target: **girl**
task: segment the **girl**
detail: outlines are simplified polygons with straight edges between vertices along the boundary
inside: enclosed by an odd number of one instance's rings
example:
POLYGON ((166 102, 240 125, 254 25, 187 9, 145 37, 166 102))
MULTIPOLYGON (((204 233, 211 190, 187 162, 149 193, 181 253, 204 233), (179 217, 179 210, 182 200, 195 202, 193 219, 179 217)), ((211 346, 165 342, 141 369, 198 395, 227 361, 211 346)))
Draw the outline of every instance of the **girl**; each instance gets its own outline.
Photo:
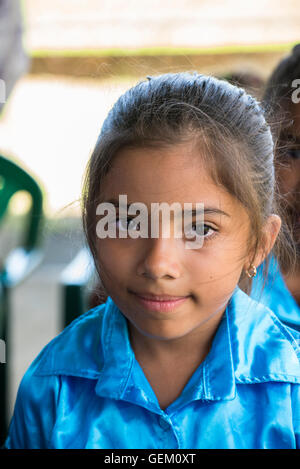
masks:
POLYGON ((89 164, 83 198, 83 220, 88 243, 108 298, 106 302, 78 318, 44 349, 28 370, 21 383, 6 445, 7 448, 172 448, 295 448, 300 446, 299 384, 300 380, 298 338, 268 308, 250 299, 246 293, 256 269, 275 248, 277 256, 282 251, 281 220, 277 213, 274 180, 272 136, 258 103, 241 89, 211 77, 187 73, 150 77, 121 96, 107 117, 89 164), (128 205, 138 203, 147 208, 150 220, 152 204, 202 206, 200 225, 195 210, 190 226, 182 225, 182 237, 175 237, 173 232, 180 223, 174 213, 171 222, 172 233, 166 237, 162 223, 157 236, 138 235, 142 221, 117 205, 120 195, 127 197, 128 205), (104 237, 102 203, 115 208, 115 218, 108 218, 106 225, 115 226, 117 235, 104 237), (187 239, 202 242, 187 250, 187 239))

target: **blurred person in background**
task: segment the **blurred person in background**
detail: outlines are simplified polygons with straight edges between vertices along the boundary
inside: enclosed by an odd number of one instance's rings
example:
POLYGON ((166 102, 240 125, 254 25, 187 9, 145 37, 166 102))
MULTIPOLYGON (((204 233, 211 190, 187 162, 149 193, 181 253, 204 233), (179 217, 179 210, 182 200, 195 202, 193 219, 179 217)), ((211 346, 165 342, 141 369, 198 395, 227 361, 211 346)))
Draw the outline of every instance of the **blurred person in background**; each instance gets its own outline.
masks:
POLYGON ((252 72, 249 72, 241 70, 236 70, 227 74, 222 78, 225 79, 230 83, 236 86, 242 87, 250 94, 257 99, 261 99, 261 96, 264 85, 264 81, 262 77, 256 73, 252 72))
POLYGON ((29 58, 23 46, 23 25, 21 9, 19 0, 0 0, 0 82, 1 86, 0 107, 0 114, 2 113, 5 103, 10 95, 17 80, 29 69, 29 58))
POLYGON ((257 296, 276 313, 282 321, 291 327, 300 330, 300 43, 293 48, 290 54, 279 63, 267 81, 263 96, 263 103, 270 123, 274 130, 277 142, 275 156, 275 169, 277 177, 277 182, 283 208, 287 216, 292 236, 296 242, 295 263, 294 271, 287 271, 284 264, 279 266, 275 258, 271 259, 268 281, 260 297, 260 288, 263 283, 261 272, 253 281, 253 291, 251 296, 257 299, 257 296))

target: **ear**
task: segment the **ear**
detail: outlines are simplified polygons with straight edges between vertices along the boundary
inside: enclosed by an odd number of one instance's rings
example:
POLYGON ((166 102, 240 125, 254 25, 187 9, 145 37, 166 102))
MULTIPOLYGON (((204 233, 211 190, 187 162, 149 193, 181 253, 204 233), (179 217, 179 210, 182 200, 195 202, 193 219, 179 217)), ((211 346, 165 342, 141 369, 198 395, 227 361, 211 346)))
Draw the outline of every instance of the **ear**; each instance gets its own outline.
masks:
POLYGON ((273 247, 279 233, 281 226, 281 218, 277 215, 271 214, 266 221, 263 228, 262 242, 256 253, 254 257, 250 258, 250 255, 244 267, 245 270, 249 268, 251 264, 257 268, 265 259, 271 251, 273 247))

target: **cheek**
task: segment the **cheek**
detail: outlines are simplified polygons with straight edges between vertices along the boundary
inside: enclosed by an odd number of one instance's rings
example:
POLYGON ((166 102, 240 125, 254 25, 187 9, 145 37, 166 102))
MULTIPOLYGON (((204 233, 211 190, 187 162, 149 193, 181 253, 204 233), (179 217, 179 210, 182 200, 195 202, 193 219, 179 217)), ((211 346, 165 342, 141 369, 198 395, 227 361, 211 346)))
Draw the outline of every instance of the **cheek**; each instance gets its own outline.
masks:
POLYGON ((222 263, 218 261, 216 256, 215 262, 206 263, 203 258, 198 262, 194 262, 190 267, 191 271, 193 272, 191 289, 194 295, 196 305, 208 308, 208 310, 218 310, 226 305, 234 290, 239 280, 242 268, 233 268, 231 262, 226 262, 222 258, 222 263))
POLYGON ((237 283, 240 277, 244 265, 246 252, 245 247, 245 243, 240 239, 233 243, 222 242, 202 248, 187 260, 186 270, 193 273, 192 278, 194 283, 201 288, 207 289, 208 293, 217 294, 218 291, 230 290, 233 284, 237 283))
POLYGON ((128 276, 131 275, 133 258, 130 254, 129 250, 120 245, 116 240, 104 239, 99 241, 97 246, 98 254, 98 258, 101 276, 104 282, 108 280, 112 282, 123 283, 124 279, 128 279, 128 276))

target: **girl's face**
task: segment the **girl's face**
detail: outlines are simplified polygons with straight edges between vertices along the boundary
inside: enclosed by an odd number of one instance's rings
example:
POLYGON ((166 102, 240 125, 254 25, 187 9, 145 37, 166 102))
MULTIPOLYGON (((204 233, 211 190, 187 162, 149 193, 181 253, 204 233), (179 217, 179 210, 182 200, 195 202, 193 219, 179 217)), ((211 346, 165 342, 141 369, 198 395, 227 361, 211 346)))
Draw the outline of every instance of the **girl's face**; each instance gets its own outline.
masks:
POLYGON ((222 315, 244 268, 249 268, 250 258, 246 256, 250 230, 249 217, 241 204, 221 187, 216 185, 203 165, 199 151, 191 145, 181 144, 161 149, 123 149, 116 156, 111 169, 102 183, 101 202, 119 201, 119 195, 127 195, 127 203, 141 202, 147 206, 150 218, 151 203, 180 203, 183 208, 185 203, 192 203, 194 208, 199 202, 204 204, 204 241, 202 247, 191 249, 186 249, 186 238, 172 236, 172 224, 175 219, 171 220, 171 235, 168 239, 161 236, 154 238, 109 238, 97 240, 98 255, 102 281, 108 293, 132 325, 145 335, 165 340, 182 337, 197 328, 206 327, 205 323, 222 315))

